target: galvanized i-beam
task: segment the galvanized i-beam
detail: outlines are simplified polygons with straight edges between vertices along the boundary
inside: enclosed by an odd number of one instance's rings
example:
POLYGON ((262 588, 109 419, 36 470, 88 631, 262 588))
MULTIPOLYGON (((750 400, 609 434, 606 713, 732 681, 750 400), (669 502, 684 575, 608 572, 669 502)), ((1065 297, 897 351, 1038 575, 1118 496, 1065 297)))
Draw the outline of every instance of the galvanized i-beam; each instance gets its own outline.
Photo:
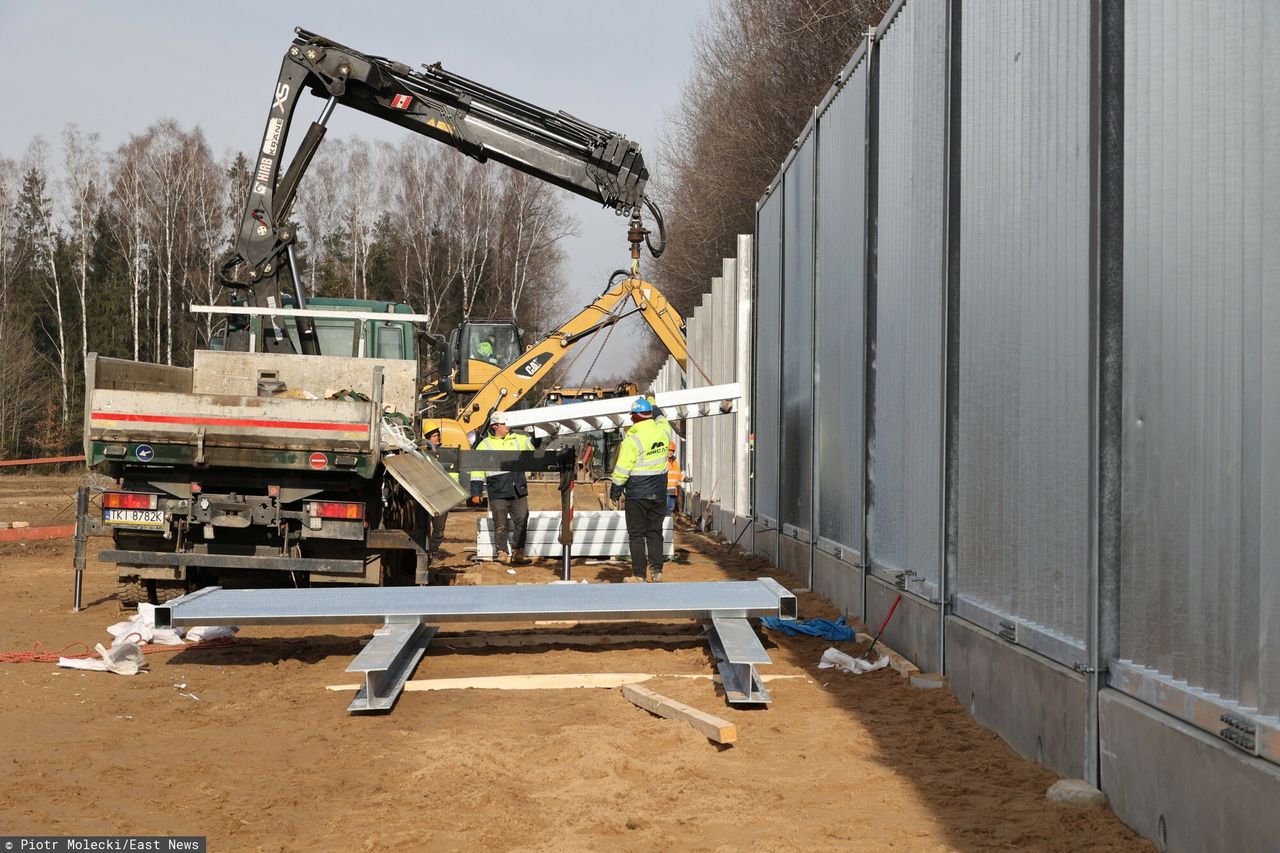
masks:
POLYGON ((365 685, 347 710, 352 714, 390 711, 440 623, 557 620, 639 621, 674 619, 709 620, 709 638, 729 703, 767 703, 769 699, 754 666, 771 662, 747 618, 767 616, 796 619, 796 597, 771 578, 752 581, 645 584, 562 584, 473 587, 329 588, 262 590, 205 588, 155 608, 156 627, 189 627, 199 625, 234 625, 374 623, 382 626, 347 670, 365 673, 365 685))

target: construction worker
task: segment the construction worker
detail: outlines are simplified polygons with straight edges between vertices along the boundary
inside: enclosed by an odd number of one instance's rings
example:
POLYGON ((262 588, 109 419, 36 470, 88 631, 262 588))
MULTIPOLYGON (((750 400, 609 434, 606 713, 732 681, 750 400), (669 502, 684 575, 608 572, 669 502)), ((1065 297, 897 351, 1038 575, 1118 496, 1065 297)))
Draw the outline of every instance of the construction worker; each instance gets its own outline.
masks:
MULTIPOLYGON (((449 513, 446 511, 430 518, 429 550, 432 559, 443 559, 446 555, 442 550, 446 524, 449 513)), ((442 433, 440 427, 436 427, 426 432, 430 452, 437 452, 441 445, 442 439, 442 433)), ((460 474, 455 471, 449 475, 456 481, 460 483, 460 474)))
MULTIPOLYGON (((494 538, 498 562, 528 563, 525 554, 526 535, 529 513, 527 480, 523 471, 471 472, 470 489, 473 503, 477 505, 484 490, 488 490, 490 512, 494 527, 494 538)), ((490 435, 485 436, 474 449, 479 450, 503 450, 530 451, 534 449, 531 440, 523 433, 511 433, 504 412, 494 412, 490 417, 490 435)))
POLYGON ((643 397, 638 397, 631 407, 632 425, 624 436, 611 480, 610 497, 615 501, 626 495, 625 514, 634 578, 644 581, 647 564, 650 582, 661 582, 664 556, 663 528, 666 517, 666 491, 669 448, 675 443, 670 424, 654 420, 654 405, 643 397))
POLYGON ((496 338, 491 334, 477 344, 477 354, 480 359, 492 364, 497 364, 498 360, 496 356, 496 338))
POLYGON ((682 473, 676 455, 676 447, 674 442, 670 445, 667 462, 667 515, 674 515, 677 505, 678 494, 682 477, 682 473))

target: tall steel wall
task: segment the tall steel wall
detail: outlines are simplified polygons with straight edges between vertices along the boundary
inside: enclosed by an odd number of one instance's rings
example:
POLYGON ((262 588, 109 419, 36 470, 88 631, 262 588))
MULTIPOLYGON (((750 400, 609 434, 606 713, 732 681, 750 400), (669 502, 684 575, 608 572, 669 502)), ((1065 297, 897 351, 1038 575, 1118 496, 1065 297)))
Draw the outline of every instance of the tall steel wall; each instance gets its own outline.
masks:
POLYGON ((821 462, 814 471, 817 495, 817 546, 827 551, 863 551, 863 493, 855 484, 863 483, 863 358, 865 309, 865 210, 852 201, 865 198, 866 64, 860 61, 818 118, 816 257, 816 290, 814 438, 816 455, 821 462))
POLYGON ((1120 652, 1124 658, 1265 715, 1280 715, 1280 384, 1280 124, 1280 15, 1270 0, 1239 0, 1213 7, 1185 0, 1127 0, 1126 8, 1124 198, 1123 538, 1120 652))
MULTIPOLYGON (((1129 725, 1163 725, 1172 749, 1209 750, 1235 768, 1280 762, 1280 334, 1280 46, 1280 7, 1270 0, 1061 0, 898 0, 822 101, 756 211, 755 518, 793 527, 777 551, 788 568, 827 545, 868 547, 869 575, 848 568, 841 582, 862 584, 863 617, 902 589, 910 604, 897 617, 902 642, 931 643, 930 660, 957 653, 956 678, 991 693, 988 701, 1026 704, 988 716, 1013 742, 1039 744, 1096 782, 1107 751, 1102 739, 1135 735, 1129 725), (1028 679, 1051 679, 1060 707, 1036 706, 1028 679), (1115 714, 1122 692, 1171 717, 1115 714), (1018 685, 994 669, 1017 659, 1018 685), (1047 719, 1066 720, 1057 732, 1044 732, 1047 719)), ((1220 827, 1230 799, 1208 779, 1204 812, 1220 827)), ((1111 793, 1134 781, 1112 763, 1111 793)))
POLYGON ((956 593, 998 613, 1048 628, 1079 643, 1080 653, 1061 662, 1082 663, 1088 564, 1088 340, 1090 186, 1089 175, 1089 5, 1074 2, 1030 4, 1015 0, 965 5, 962 26, 960 244, 958 551, 956 593))
POLYGON ((877 122, 878 126, 876 203, 874 439, 870 449, 873 501, 868 535, 871 570, 895 575, 907 570, 922 578, 935 592, 941 560, 942 419, 942 366, 946 218, 945 134, 946 60, 946 0, 924 0, 906 4, 879 43, 877 122))
POLYGON ((782 404, 780 489, 780 520, 786 530, 806 541, 811 530, 813 469, 812 446, 812 424, 814 376, 814 179, 816 137, 809 134, 784 172, 783 190, 784 240, 782 258, 782 404))
POLYGON ((781 450, 782 328, 782 253, 784 243, 781 184, 762 204, 758 211, 756 239, 756 291, 755 368, 753 412, 753 431, 755 436, 754 507, 756 515, 765 525, 779 525, 779 478, 781 450))

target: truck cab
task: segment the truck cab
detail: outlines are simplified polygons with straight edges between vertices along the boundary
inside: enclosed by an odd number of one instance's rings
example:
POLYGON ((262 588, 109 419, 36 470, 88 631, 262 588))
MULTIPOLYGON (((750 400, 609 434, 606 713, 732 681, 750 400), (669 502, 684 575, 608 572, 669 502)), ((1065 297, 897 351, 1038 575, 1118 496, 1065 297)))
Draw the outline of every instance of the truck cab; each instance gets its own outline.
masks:
MULTIPOLYGON (((308 310, 340 312, 344 311, 379 312, 388 314, 388 320, 384 320, 315 317, 313 321, 322 354, 328 356, 414 360, 418 357, 417 336, 411 323, 394 319, 397 314, 413 314, 411 307, 405 303, 325 297, 312 297, 307 300, 308 310)), ((232 316, 225 327, 216 332, 210 343, 210 350, 226 351, 228 338, 244 340, 247 335, 252 343, 261 340, 263 335, 287 335, 297 352, 301 351, 296 319, 285 317, 280 324, 265 316, 239 317, 232 316)), ((286 295, 283 308, 296 308, 296 301, 286 295)), ((238 347, 250 351, 258 349, 251 344, 238 347)))

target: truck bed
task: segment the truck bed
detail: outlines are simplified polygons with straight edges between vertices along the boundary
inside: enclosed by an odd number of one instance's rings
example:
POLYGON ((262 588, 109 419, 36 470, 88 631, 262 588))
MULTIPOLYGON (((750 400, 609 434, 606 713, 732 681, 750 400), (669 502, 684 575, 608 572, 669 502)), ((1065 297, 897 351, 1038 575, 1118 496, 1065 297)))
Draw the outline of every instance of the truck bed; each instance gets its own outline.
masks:
POLYGON ((368 475, 376 466, 380 448, 380 421, 384 388, 395 388, 395 398, 412 394, 414 366, 411 362, 315 356, 306 359, 306 372, 299 371, 297 356, 198 351, 193 369, 90 356, 86 370, 85 451, 90 464, 114 461, 134 463, 290 467, 330 470, 339 467, 368 475), (270 396, 258 395, 259 379, 284 383, 283 391, 270 396), (325 399, 337 390, 355 390, 371 399, 325 399))

